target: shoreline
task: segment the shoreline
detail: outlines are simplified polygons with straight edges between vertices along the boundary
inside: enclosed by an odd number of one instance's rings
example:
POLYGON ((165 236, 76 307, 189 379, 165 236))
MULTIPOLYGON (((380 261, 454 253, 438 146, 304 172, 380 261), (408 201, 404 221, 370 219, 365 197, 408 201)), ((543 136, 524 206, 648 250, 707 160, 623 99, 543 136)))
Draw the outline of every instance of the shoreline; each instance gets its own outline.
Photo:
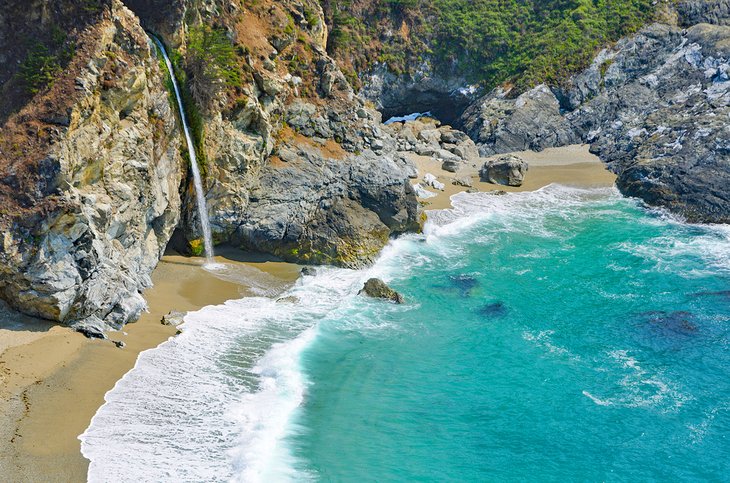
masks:
MULTIPOLYGON (((104 402, 104 396, 135 364, 140 353, 153 348, 176 334, 177 328, 160 324, 161 317, 171 311, 188 312, 234 299, 257 295, 275 296, 293 284, 299 276, 300 266, 273 260, 265 256, 248 254, 232 249, 220 248, 215 261, 224 264, 224 269, 212 273, 203 269, 201 261, 176 255, 165 255, 152 275, 153 286, 144 293, 150 309, 138 321, 108 334, 110 341, 91 340, 67 328, 0 309, 0 380, 4 381, 0 395, 0 412, 4 413, 0 429, 0 472, 13 481, 46 481, 49 475, 60 481, 85 481, 89 462, 81 454, 78 436, 84 432, 97 410, 104 402), (122 341, 127 345, 122 349, 117 348, 111 341, 122 341)), ((494 185, 479 181, 478 171, 481 166, 469 165, 456 174, 444 171, 435 159, 412 155, 418 170, 418 181, 429 172, 445 185, 444 191, 433 190, 435 197, 420 201, 425 210, 449 209, 451 196, 469 188, 451 184, 454 178, 469 177, 477 191, 533 191, 553 183, 583 186, 613 186, 615 178, 596 157, 588 153, 587 146, 570 146, 537 153, 519 153, 530 165, 523 186, 517 188, 494 185)))
POLYGON ((550 148, 538 153, 529 151, 512 153, 519 156, 527 162, 529 166, 522 186, 514 187, 493 184, 481 181, 479 175, 481 164, 466 164, 456 174, 441 169, 441 163, 433 158, 410 154, 410 158, 417 167, 418 177, 412 184, 419 183, 436 197, 418 199, 425 210, 447 209, 451 207, 451 195, 470 190, 481 192, 500 191, 509 192, 519 192, 534 191, 554 183, 580 187, 609 187, 614 185, 617 176, 610 172, 598 157, 588 152, 588 145, 571 145, 560 148, 550 148), (422 180, 427 173, 434 175, 438 181, 445 185, 444 190, 440 191, 424 184, 422 180), (453 184, 456 178, 470 178, 472 188, 453 184))
POLYGON ((215 262, 224 264, 224 269, 213 273, 203 270, 201 261, 176 255, 165 255, 152 275, 154 285, 143 293, 150 309, 138 321, 127 325, 122 330, 108 333, 109 340, 90 340, 68 328, 6 311, 0 321, 0 375, 4 383, 0 398, 0 411, 3 415, 0 431, 3 442, 0 446, 0 472, 11 481, 47 481, 49 476, 59 481, 85 481, 89 462, 81 454, 78 436, 84 432, 97 410, 104 402, 104 396, 135 364, 140 353, 157 346, 175 335, 177 328, 161 324, 161 317, 173 310, 185 313, 233 299, 256 295, 276 295, 292 285, 299 276, 300 266, 272 260, 266 256, 247 254, 231 249, 221 248, 215 262), (111 341, 123 341, 126 346, 120 350, 111 341), (14 316, 22 321, 8 320, 14 316))

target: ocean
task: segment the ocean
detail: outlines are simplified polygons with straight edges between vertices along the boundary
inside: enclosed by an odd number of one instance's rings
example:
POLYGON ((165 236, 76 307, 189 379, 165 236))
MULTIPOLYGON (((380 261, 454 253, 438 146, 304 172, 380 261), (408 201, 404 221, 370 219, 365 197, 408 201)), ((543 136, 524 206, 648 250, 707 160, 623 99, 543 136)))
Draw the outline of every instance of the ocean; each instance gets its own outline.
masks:
POLYGON ((537 191, 498 196, 484 193, 454 195, 453 209, 431 212, 424 234, 404 236, 392 242, 373 266, 361 271, 327 268, 301 279, 280 301, 263 296, 231 301, 188 314, 180 336, 141 354, 135 368, 117 383, 81 438, 91 482, 114 481, 552 481, 725 480, 730 473, 730 350, 730 227, 690 225, 620 195, 615 189, 581 189, 552 185, 537 191), (369 277, 381 277, 406 298, 402 306, 356 295, 369 277))

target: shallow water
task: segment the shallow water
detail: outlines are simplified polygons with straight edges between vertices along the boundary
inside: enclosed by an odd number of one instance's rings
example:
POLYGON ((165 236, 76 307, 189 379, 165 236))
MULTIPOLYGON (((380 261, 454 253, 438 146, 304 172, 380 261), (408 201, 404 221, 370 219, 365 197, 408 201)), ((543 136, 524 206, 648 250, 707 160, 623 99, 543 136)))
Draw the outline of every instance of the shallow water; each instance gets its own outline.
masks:
POLYGON ((730 331, 730 230, 726 227, 701 227, 683 224, 620 197, 614 189, 584 190, 551 186, 534 193, 456 195, 453 210, 432 213, 426 235, 406 237, 391 244, 374 267, 364 272, 330 269, 302 280, 292 291, 299 303, 277 303, 262 296, 207 308, 187 317, 183 335, 141 356, 136 368, 112 391, 82 439, 83 453, 91 459, 90 480, 249 481, 317 480, 330 481, 406 481, 723 479, 730 469, 725 436, 730 431, 730 331), (400 306, 355 296, 369 276, 381 276, 405 296, 407 304, 400 306))

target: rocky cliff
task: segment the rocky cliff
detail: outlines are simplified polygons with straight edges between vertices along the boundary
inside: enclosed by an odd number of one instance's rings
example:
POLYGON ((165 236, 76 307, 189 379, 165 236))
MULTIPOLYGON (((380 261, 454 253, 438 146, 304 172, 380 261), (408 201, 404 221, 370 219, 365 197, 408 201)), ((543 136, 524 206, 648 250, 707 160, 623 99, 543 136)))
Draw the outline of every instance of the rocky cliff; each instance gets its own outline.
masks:
MULTIPOLYGON (((316 1, 255 2, 241 6, 227 1, 183 2, 171 9, 162 1, 157 9, 183 14, 182 20, 153 16, 141 18, 152 31, 165 32, 166 25, 181 25, 183 32, 170 32, 166 39, 172 45, 181 38, 178 50, 189 73, 188 87, 193 91, 211 91, 211 87, 190 73, 191 30, 200 25, 221 31, 238 54, 236 62, 243 76, 224 88, 208 104, 196 98, 204 123, 199 135, 206 171, 206 194, 215 241, 268 252, 288 260, 356 267, 371 260, 392 235, 417 228, 417 204, 406 175, 394 157, 394 141, 379 129, 379 113, 365 107, 326 50, 327 32, 321 8, 316 1)), ((182 230, 189 245, 195 246, 198 229, 193 209, 187 209, 182 230)))
POLYGON ((150 284, 149 276, 176 230, 180 248, 194 254, 199 246, 199 230, 187 160, 159 59, 142 26, 160 35, 173 52, 204 173, 205 192, 216 243, 231 243, 243 248, 268 252, 293 261, 357 267, 371 261, 392 235, 418 228, 416 199, 407 177, 407 168, 395 155, 395 140, 380 128, 380 114, 364 106, 325 49, 327 31, 318 2, 145 1, 53 2, 36 0, 37 13, 24 12, 22 1, 0 14, 0 37, 11 60, 21 66, 3 82, 4 92, 22 92, 19 102, 1 104, 6 114, 0 133, 0 188, 3 237, 0 247, 0 297, 25 313, 73 325, 93 333, 134 320, 146 306, 140 292, 150 284), (38 47, 12 49, 10 17, 29 32, 49 30, 70 31, 71 36, 42 38, 38 47))
MULTIPOLYGON (((118 1, 99 6, 85 28, 74 35, 74 56, 50 87, 41 91, 3 125, 0 153, 0 192, 3 203, 0 219, 3 229, 0 251, 0 293, 12 306, 26 313, 65 323, 81 324, 87 327, 119 326, 137 317, 146 305, 139 292, 150 284, 149 277, 178 222, 181 204, 178 192, 183 175, 178 130, 154 51, 135 16, 118 1)), ((59 4, 48 9, 69 7, 59 4)))
POLYGON ((599 54, 590 67, 558 87, 539 86, 514 98, 498 88, 467 109, 462 119, 465 128, 479 144, 482 153, 490 154, 526 149, 539 149, 579 142, 591 143, 593 152, 598 154, 618 176, 618 186, 624 194, 641 198, 652 205, 665 207, 693 222, 730 223, 730 129, 727 122, 730 111, 730 74, 728 63, 730 56, 730 27, 723 25, 729 20, 726 1, 710 2, 681 2, 677 7, 676 24, 654 24, 599 54))

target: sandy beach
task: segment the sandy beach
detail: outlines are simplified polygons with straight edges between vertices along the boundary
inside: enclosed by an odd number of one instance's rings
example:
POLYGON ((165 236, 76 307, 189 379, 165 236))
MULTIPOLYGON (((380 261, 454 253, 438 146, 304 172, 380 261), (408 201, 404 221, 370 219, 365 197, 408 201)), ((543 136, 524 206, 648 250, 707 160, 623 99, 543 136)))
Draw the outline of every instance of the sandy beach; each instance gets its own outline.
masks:
MULTIPOLYGON (((88 463, 81 455, 78 438, 104 400, 104 396, 124 374, 132 368, 140 352, 155 347, 175 334, 177 329, 160 323, 162 316, 172 310, 185 312, 237 298, 254 295, 276 296, 298 279, 300 267, 257 256, 242 255, 239 251, 221 249, 216 261, 224 266, 214 273, 201 269, 201 261, 167 254, 153 274, 154 286, 144 293, 150 309, 138 322, 126 326, 123 331, 110 333, 107 341, 89 340, 69 329, 20 315, 7 309, 0 309, 0 411, 3 416, 0 425, 0 473, 5 481, 85 481, 88 463), (111 341, 124 341, 124 349, 117 348, 111 341)), ((519 189, 479 182, 478 165, 470 165, 457 174, 442 171, 439 163, 431 158, 413 156, 419 170, 419 181, 427 172, 434 175, 446 186, 444 191, 432 190, 438 196, 421 201, 426 209, 442 209, 450 206, 450 196, 468 188, 452 184, 453 178, 469 176, 476 190, 530 191, 554 183, 582 186, 612 186, 615 178, 585 146, 571 146, 537 153, 519 153, 530 165, 524 184, 519 189)))
POLYGON ((441 163, 433 158, 410 154, 418 169, 418 178, 414 183, 421 183, 424 175, 428 173, 433 174, 445 187, 442 192, 426 186, 426 189, 438 196, 420 200, 426 210, 450 208, 450 197, 456 193, 467 191, 468 187, 453 185, 455 178, 470 178, 474 190, 482 192, 499 190, 509 192, 533 191, 553 183, 582 187, 600 187, 613 186, 616 176, 607 170, 598 157, 590 153, 587 145, 573 145, 560 148, 552 148, 539 152, 526 151, 514 153, 524 159, 530 165, 523 185, 519 187, 502 186, 480 181, 479 172, 481 165, 477 164, 465 165, 457 174, 441 170, 441 163))
POLYGON ((86 480, 88 461, 81 455, 78 437, 86 428, 94 414, 104 401, 104 396, 124 374, 132 368, 140 352, 155 347, 177 333, 175 327, 160 324, 162 316, 173 310, 187 312, 235 298, 256 295, 276 295, 292 284, 299 276, 300 266, 270 260, 263 256, 245 255, 236 250, 220 249, 215 261, 225 265, 214 273, 202 269, 200 261, 175 255, 166 255, 153 274, 154 286, 144 293, 150 309, 138 322, 128 325, 120 332, 108 333, 110 341, 90 340, 68 329, 5 310, 0 311, 0 422, 0 472, 3 481, 81 482, 86 480), (119 349, 111 341, 123 341, 126 347, 119 349))

